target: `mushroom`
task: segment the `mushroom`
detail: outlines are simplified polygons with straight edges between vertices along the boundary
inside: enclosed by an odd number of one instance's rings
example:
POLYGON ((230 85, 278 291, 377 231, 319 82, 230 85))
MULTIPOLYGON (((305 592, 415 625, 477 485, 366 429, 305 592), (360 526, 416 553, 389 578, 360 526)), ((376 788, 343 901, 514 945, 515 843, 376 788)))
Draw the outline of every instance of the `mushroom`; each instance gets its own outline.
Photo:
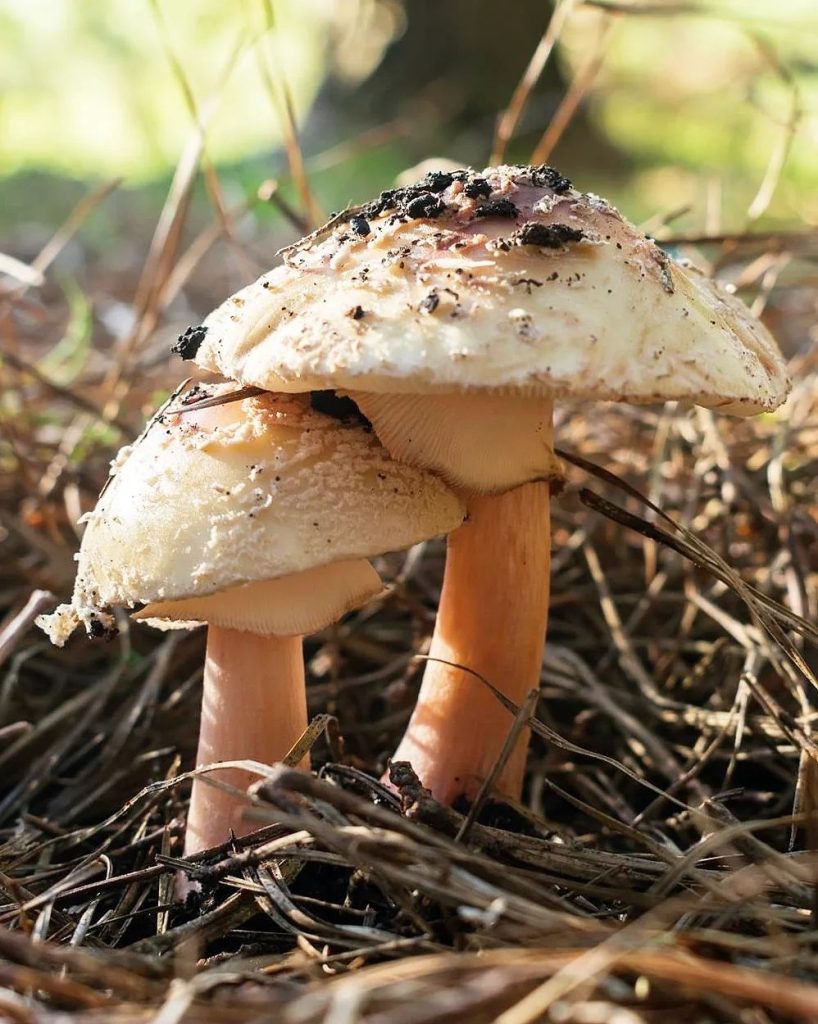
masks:
MULTIPOLYGON (((645 404, 677 399, 744 416, 776 408, 789 393, 786 369, 775 342, 739 299, 686 263, 674 261, 600 197, 579 192, 551 167, 501 166, 482 171, 432 172, 414 186, 390 190, 365 206, 338 215, 325 227, 284 252, 285 263, 227 301, 199 328, 196 362, 248 384, 285 391, 333 388, 354 398, 393 457, 436 471, 467 498, 468 521, 451 535, 438 618, 417 706, 395 758, 410 760, 425 785, 442 801, 470 795, 496 762, 511 723, 510 715, 474 674, 482 675, 516 705, 538 684, 548 611, 550 482, 561 474, 552 449, 552 403, 560 398, 645 404)), ((512 798, 520 795, 528 735, 526 731, 495 784, 512 798)))
MULTIPOLYGON (((370 431, 314 411, 306 396, 262 396, 196 410, 195 399, 220 397, 236 388, 226 385, 206 390, 198 387, 157 416, 134 446, 121 451, 82 538, 73 602, 37 620, 59 646, 80 622, 93 638, 116 628, 111 608, 142 606, 134 617, 162 629, 209 624, 197 765, 243 757, 270 763, 282 759, 306 730, 307 715, 301 635, 322 629, 384 589, 367 557, 401 548, 458 526, 464 517, 463 505, 436 476, 391 460, 370 431)), ((244 835, 241 799, 196 779, 193 786, 185 849, 188 854, 224 842, 230 831, 244 835)), ((252 780, 248 773, 232 769, 219 772, 219 778, 243 789, 252 780)))

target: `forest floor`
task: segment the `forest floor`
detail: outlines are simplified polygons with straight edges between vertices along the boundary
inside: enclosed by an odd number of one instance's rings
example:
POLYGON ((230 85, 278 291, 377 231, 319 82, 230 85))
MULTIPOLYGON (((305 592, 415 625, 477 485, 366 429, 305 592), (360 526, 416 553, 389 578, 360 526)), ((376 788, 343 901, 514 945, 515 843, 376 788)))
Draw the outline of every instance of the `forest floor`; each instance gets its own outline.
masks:
POLYGON ((445 550, 436 542, 381 561, 390 596, 306 642, 310 707, 317 720, 313 775, 277 766, 247 804, 259 831, 184 865, 201 890, 183 903, 173 897, 196 732, 203 653, 202 632, 157 634, 124 619, 114 642, 92 644, 80 636, 58 651, 32 625, 35 614, 70 593, 80 514, 92 507, 113 454, 185 371, 168 353, 173 337, 237 285, 272 264, 273 245, 241 237, 239 210, 193 232, 185 223, 188 179, 177 180, 147 259, 90 251, 79 241, 84 221, 106 194, 86 195, 58 233, 0 281, 3 391, 0 459, 0 1019, 18 1022, 237 1022, 419 1024, 450 1020, 481 1022, 804 1021, 818 1019, 818 746, 814 737, 818 631, 818 367, 814 235, 710 240, 677 250, 705 260, 759 306, 791 359, 794 393, 780 413, 739 421, 699 409, 565 406, 557 411, 556 440, 570 462, 566 487, 554 502, 553 600, 523 803, 452 811, 437 804, 407 774, 397 797, 376 782, 409 717, 434 619, 445 550), (76 278, 57 278, 48 272, 57 252, 74 251, 76 278))

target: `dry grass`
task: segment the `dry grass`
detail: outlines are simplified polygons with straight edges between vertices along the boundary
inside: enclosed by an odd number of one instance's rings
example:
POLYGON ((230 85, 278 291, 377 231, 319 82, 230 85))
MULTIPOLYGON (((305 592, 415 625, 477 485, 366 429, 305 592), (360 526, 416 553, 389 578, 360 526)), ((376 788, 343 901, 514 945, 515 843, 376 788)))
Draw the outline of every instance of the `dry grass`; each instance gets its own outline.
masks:
MULTIPOLYGON (((180 770, 192 751, 202 650, 198 635, 159 637, 126 625, 115 643, 100 647, 78 639, 60 653, 29 627, 38 608, 70 585, 76 514, 91 505, 118 437, 111 412, 136 430, 147 394, 172 374, 148 344, 95 349, 70 384, 51 382, 23 356, 65 323, 57 296, 7 295, 4 344, 20 412, 5 419, 0 520, 4 529, 1 721, 0 880, 0 1011, 12 1020, 312 1021, 563 1020, 650 1020, 659 1013, 717 1021, 738 1019, 742 1006, 753 1006, 753 1020, 813 1019, 817 1005, 814 690, 818 557, 815 478, 818 473, 818 366, 808 348, 793 357, 795 390, 784 414, 746 422, 722 419, 704 410, 564 409, 558 414, 560 446, 575 465, 556 508, 553 611, 524 806, 463 817, 432 802, 404 772, 400 802, 374 781, 407 718, 434 616, 443 550, 431 544, 386 564, 395 584, 389 598, 308 643, 311 694, 320 778, 258 766, 261 782, 249 800, 261 831, 186 866, 202 893, 183 906, 172 898, 188 774, 180 770), (640 499, 627 480, 646 491, 662 512, 640 499)), ((770 319, 795 303, 815 303, 806 262, 768 297, 770 319)), ((730 240, 732 254, 727 272, 740 275, 744 249, 730 240)))
MULTIPOLYGON (((0 326, 5 391, 0 446, 0 846, 0 1019, 23 1022, 239 1022, 413 1024, 451 1020, 486 1022, 808 1021, 818 1018, 816 883, 818 868, 818 747, 814 738, 818 628, 818 357, 807 336, 818 311, 814 233, 696 239, 700 251, 758 302, 792 359, 795 391, 783 413, 746 422, 722 419, 704 410, 608 408, 559 410, 557 437, 573 468, 555 508, 553 604, 524 803, 514 808, 489 804, 465 817, 434 803, 405 768, 395 768, 400 799, 375 782, 408 718, 434 619, 444 550, 434 543, 384 561, 391 594, 307 643, 316 776, 258 765, 259 783, 246 798, 258 832, 184 863, 178 857, 195 730, 203 645, 200 635, 155 635, 122 619, 119 638, 101 647, 79 638, 57 652, 30 625, 41 607, 70 590, 78 515, 92 506, 115 448, 136 433, 157 392, 178 382, 166 352, 185 315, 235 287, 259 262, 236 242, 235 223, 245 211, 225 209, 214 169, 206 168, 215 221, 192 236, 185 219, 202 146, 198 132, 182 161, 135 293, 136 318, 117 333, 94 324, 94 344, 84 351, 77 313, 45 272, 55 252, 104 193, 88 198, 35 263, 1 279, 0 326), (183 904, 174 899, 174 877, 181 867, 201 888, 183 904), (78 338, 59 364, 44 359, 58 339, 78 338)), ((101 271, 88 286, 98 310, 111 298, 111 283, 101 271)))

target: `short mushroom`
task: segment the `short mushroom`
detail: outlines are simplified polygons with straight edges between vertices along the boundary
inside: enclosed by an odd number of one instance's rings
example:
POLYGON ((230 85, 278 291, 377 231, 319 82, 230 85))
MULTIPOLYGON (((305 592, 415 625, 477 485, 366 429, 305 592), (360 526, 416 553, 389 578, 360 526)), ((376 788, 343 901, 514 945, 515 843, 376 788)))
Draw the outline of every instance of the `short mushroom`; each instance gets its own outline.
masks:
MULTIPOLYGON (((314 411, 306 397, 266 395, 197 410, 194 400, 236 390, 229 385, 195 390, 172 404, 184 412, 161 412, 134 446, 122 451, 83 536, 72 603, 37 621, 60 646, 80 622, 93 637, 115 628, 111 608, 142 606, 135 617, 163 629, 209 624, 197 765, 245 757, 269 763, 283 758, 306 729, 307 717, 301 635, 319 630, 384 589, 368 557, 404 547, 458 526, 465 515, 461 501, 434 475, 391 460, 370 431, 314 411)), ((195 780, 184 848, 189 854, 225 841, 230 830, 243 835, 242 802, 228 792, 195 780)), ((242 788, 252 781, 247 774, 234 769, 218 773, 220 778, 242 788)))
MULTIPOLYGON (((790 381, 774 340, 739 300, 686 263, 676 262, 601 198, 579 192, 552 167, 502 166, 481 171, 433 171, 414 186, 390 190, 365 206, 347 212, 285 252, 285 263, 223 304, 204 324, 196 355, 199 364, 249 384, 286 391, 333 388, 352 396, 394 458, 435 470, 466 496, 469 520, 451 535, 439 615, 417 706, 396 757, 410 760, 424 783, 443 801, 470 794, 496 761, 512 719, 492 694, 458 665, 484 676, 517 705, 539 680, 548 609, 550 480, 560 473, 552 448, 552 403, 560 398, 645 404, 677 399, 744 416, 775 408, 786 398, 790 381)), ((520 794, 527 740, 525 735, 497 781, 497 789, 515 798, 520 794)))

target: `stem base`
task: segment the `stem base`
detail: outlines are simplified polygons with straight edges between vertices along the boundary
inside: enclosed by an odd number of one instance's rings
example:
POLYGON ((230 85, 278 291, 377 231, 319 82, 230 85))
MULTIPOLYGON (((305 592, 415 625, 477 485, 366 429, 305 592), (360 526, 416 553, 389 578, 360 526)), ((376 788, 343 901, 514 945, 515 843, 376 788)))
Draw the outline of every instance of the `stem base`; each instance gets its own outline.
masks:
MULTIPOLYGON (((451 803, 462 795, 471 800, 498 758, 514 718, 479 679, 455 665, 461 665, 484 677, 518 706, 539 680, 548 614, 550 563, 550 490, 547 482, 533 482, 500 495, 472 497, 467 522, 450 535, 440 607, 430 652, 428 661, 415 710, 393 760, 409 760, 421 781, 439 801, 451 803)), ((529 737, 526 729, 498 778, 496 789, 515 799, 520 797, 529 737)))
MULTIPOLYGON (((264 637, 242 631, 210 626, 208 636, 197 766, 225 760, 250 759, 266 763, 280 762, 308 726, 301 637, 264 637)), ((193 784, 185 841, 185 855, 195 853, 226 841, 231 830, 237 835, 245 835, 256 826, 243 820, 246 802, 197 778, 193 784)), ((207 775, 243 790, 259 778, 252 773, 234 769, 224 769, 207 775)), ((304 759, 299 767, 309 768, 308 759, 304 759)))

